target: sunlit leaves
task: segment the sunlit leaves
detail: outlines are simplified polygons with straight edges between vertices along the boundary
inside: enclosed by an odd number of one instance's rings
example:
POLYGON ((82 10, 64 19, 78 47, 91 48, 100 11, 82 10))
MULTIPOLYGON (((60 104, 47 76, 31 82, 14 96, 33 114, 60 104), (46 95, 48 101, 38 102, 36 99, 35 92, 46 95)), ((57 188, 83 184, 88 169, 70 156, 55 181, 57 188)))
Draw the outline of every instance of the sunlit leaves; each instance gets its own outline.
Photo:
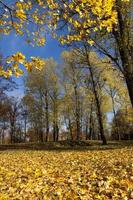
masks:
MULTIPOLYGON (((55 0, 45 0, 47 1, 38 0, 35 2, 28 0, 27 2, 23 1, 15 1, 15 4, 8 5, 8 4, 1 3, 5 11, 3 14, 0 22, 1 26, 1 33, 8 34, 13 30, 15 30, 17 34, 21 35, 25 33, 27 36, 26 30, 28 30, 30 24, 34 23, 35 24, 39 34, 41 26, 39 25, 44 25, 49 28, 54 30, 59 25, 58 23, 63 20, 68 23, 68 27, 71 31, 75 29, 74 34, 73 31, 64 38, 64 35, 60 39, 62 43, 66 42, 68 43, 76 40, 77 41, 81 40, 86 37, 90 37, 90 34, 99 30, 105 29, 109 32, 111 32, 113 28, 117 23, 117 12, 115 6, 115 0, 102 1, 100 0, 90 0, 72 1, 68 2, 55 0)), ((123 3, 128 3, 128 0, 124 0, 123 3)), ((30 30, 31 33, 36 31, 34 30, 30 30)), ((32 34, 29 35, 32 37, 32 34)))
POLYGON ((17 53, 6 59, 6 64, 8 65, 7 70, 3 69, 3 67, 0 68, 0 76, 3 76, 7 78, 11 76, 12 74, 16 76, 17 77, 21 76, 24 72, 24 69, 20 68, 20 65, 22 65, 28 70, 26 71, 31 71, 33 68, 40 69, 38 70, 43 69, 41 68, 45 66, 45 61, 39 57, 31 57, 31 61, 27 61, 25 56, 22 53, 18 52, 17 53))
POLYGON ((42 26, 43 25, 46 23, 45 18, 46 20, 46 15, 45 11, 44 2, 42 5, 41 1, 36 2, 36 3, 30 0, 26 1, 16 1, 9 4, 7 3, 0 2, 1 6, 1 10, 2 9, 6 11, 2 13, 2 15, 0 23, 1 27, 0 28, 0 33, 3 34, 7 34, 7 35, 13 32, 18 35, 23 36, 26 40, 31 42, 27 42, 33 45, 41 46, 45 44, 45 38, 44 34, 45 30, 42 26))
POLYGON ((21 53, 19 52, 15 54, 8 58, 7 59, 7 63, 15 62, 19 62, 19 63, 23 64, 25 60, 25 56, 21 53))

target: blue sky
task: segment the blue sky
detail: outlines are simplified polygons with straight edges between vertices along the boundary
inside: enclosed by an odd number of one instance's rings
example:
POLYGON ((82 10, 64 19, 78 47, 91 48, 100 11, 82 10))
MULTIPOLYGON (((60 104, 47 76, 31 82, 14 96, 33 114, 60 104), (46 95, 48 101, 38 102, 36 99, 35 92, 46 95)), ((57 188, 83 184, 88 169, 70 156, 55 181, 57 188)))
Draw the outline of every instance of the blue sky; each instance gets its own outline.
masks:
POLYGON ((16 36, 12 33, 11 35, 7 36, 6 35, 2 36, 1 40, 0 41, 1 45, 0 52, 3 53, 4 56, 8 56, 13 54, 14 53, 18 51, 20 51, 26 55, 27 57, 34 56, 49 57, 53 56, 52 57, 56 60, 59 60, 59 56, 61 52, 63 49, 60 44, 59 44, 57 40, 53 39, 49 36, 48 36, 46 41, 46 45, 42 47, 32 47, 32 46, 27 44, 22 37, 16 36))
MULTIPOLYGON (((59 43, 57 40, 53 39, 49 36, 47 36, 46 43, 46 45, 41 47, 32 47, 32 46, 27 44, 22 37, 18 36, 16 36, 13 33, 9 35, 5 35, 0 38, 0 53, 5 57, 9 56, 17 52, 21 52, 28 58, 30 58, 32 56, 38 56, 43 58, 47 58, 52 57, 59 63, 60 63, 60 55, 61 53, 64 49, 59 43)), ((20 78, 14 78, 18 85, 18 89, 12 92, 11 95, 15 95, 21 97, 23 94, 24 87, 23 86, 23 77, 18 77, 20 78)))

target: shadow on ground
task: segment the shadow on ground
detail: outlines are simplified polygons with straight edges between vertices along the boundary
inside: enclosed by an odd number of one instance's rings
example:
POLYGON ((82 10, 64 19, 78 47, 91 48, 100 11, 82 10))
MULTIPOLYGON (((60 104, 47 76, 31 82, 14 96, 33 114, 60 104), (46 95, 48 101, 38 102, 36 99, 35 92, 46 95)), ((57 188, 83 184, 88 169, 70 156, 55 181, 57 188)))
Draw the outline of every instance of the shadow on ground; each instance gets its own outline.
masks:
POLYGON ((118 149, 130 147, 133 147, 133 140, 131 141, 109 141, 107 145, 101 145, 103 144, 99 141, 64 141, 54 142, 36 143, 27 143, 11 144, 5 145, 7 144, 0 145, 0 149, 1 151, 6 150, 45 150, 54 151, 52 150, 61 151, 79 151, 96 150, 105 150, 118 149))

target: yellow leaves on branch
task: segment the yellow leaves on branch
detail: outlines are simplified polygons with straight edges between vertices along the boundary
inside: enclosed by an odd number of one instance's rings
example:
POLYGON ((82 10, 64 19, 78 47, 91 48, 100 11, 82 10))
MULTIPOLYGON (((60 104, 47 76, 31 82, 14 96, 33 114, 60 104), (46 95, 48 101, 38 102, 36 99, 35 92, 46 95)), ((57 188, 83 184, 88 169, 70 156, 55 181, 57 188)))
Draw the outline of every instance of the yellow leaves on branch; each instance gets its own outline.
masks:
POLYGON ((20 68, 20 64, 22 64, 27 70, 28 71, 30 72, 32 69, 33 68, 37 68, 35 69, 41 70, 45 65, 45 61, 39 57, 31 57, 31 61, 27 61, 25 57, 22 53, 18 52, 17 53, 6 59, 6 62, 8 66, 7 65, 7 70, 4 70, 3 67, 0 67, 0 76, 4 76, 6 78, 10 77, 11 75, 15 75, 17 77, 21 76, 22 74, 23 76, 24 70, 20 68))
POLYGON ((45 65, 45 60, 41 59, 38 57, 31 57, 31 60, 33 61, 29 62, 28 61, 24 63, 24 65, 28 71, 31 71, 33 67, 39 70, 41 70, 45 65))
POLYGON ((41 1, 34 3, 30 0, 26 1, 12 1, 10 5, 7 0, 7 3, 1 2, 1 6, 4 11, 1 16, 0 23, 0 34, 4 34, 8 35, 9 34, 13 31, 18 35, 25 36, 26 40, 32 41, 31 44, 35 44, 36 45, 41 46, 45 44, 45 38, 43 37, 42 36, 41 32, 44 32, 44 28, 42 28, 42 25, 45 24, 45 19, 46 17, 45 12, 45 8, 43 11, 44 5, 44 1, 42 6, 42 1, 41 1), (33 33, 37 33, 38 31, 38 35, 33 33), (37 4, 38 2, 38 6, 37 4), (41 9, 41 13, 40 11, 41 9), (34 27, 33 25, 34 23, 34 27))
POLYGON ((21 53, 17 52, 19 53, 17 53, 13 55, 12 56, 12 57, 7 59, 8 64, 9 63, 14 62, 18 62, 22 64, 23 64, 25 60, 25 56, 21 53))
MULTIPOLYGON (((108 31, 106 32, 110 32, 114 29, 113 28, 117 29, 117 15, 116 4, 116 0, 103 0, 105 1, 99 0, 77 0, 68 2, 64 2, 62 6, 58 5, 58 8, 54 9, 51 5, 49 5, 50 0, 47 0, 48 7, 51 9, 50 15, 51 13, 52 24, 57 24, 57 28, 58 27, 58 23, 60 19, 65 21, 63 22, 67 22, 69 34, 65 35, 62 34, 62 35, 59 40, 62 44, 74 42, 72 41, 81 41, 87 38, 89 45, 93 45, 94 42, 90 42, 91 40, 92 33, 95 32, 103 30, 103 29, 108 31), (91 38, 89 42, 88 38, 91 38), (57 15, 54 14, 56 13, 57 15)), ((123 3, 130 1, 128 0, 124 0, 123 3)), ((57 2, 59 1, 54 1, 57 2)))
POLYGON ((20 2, 16 2, 16 7, 20 10, 28 10, 32 9, 32 3, 30 1, 24 2, 25 1, 22 2, 18 1, 20 2))
MULTIPOLYGON (((68 35, 62 43, 82 40, 85 37, 89 38, 90 35, 93 31, 96 32, 99 30, 105 29, 109 32, 111 32, 113 28, 117 25, 117 21, 116 0, 81 0, 63 1, 61 2, 57 0, 47 0, 45 1, 41 0, 37 0, 35 4, 30 0, 26 1, 15 1, 15 4, 12 3, 10 7, 6 7, 5 11, 1 18, 0 23, 1 27, 0 28, 0 33, 9 34, 11 30, 15 30, 17 34, 21 35, 25 33, 25 35, 29 27, 28 26, 31 22, 38 26, 41 25, 45 25, 51 29, 51 28, 55 30, 58 26, 58 22, 63 20, 68 23, 68 28, 76 30, 76 34, 72 35, 68 35)), ((120 0, 124 3, 127 3, 131 0, 120 0)), ((44 41, 39 43, 39 45, 43 45, 44 41)), ((32 34, 29 35, 32 36, 32 34)), ((40 33, 40 28, 39 31, 40 33)))
POLYGON ((123 149, 91 151, 68 151, 64 152, 50 151, 6 151, 1 152, 0 161, 0 199, 39 199, 50 200, 54 199, 59 200, 64 200, 68 199, 73 200, 79 199, 86 200, 96 199, 108 200, 112 199, 116 200, 120 199, 124 200, 133 199, 133 159, 132 154, 133 148, 123 148, 123 149))
POLYGON ((23 9, 18 9, 20 10, 16 10, 15 15, 17 17, 23 20, 27 19, 26 18, 26 15, 23 9))
MULTIPOLYGON (((57 0, 47 0, 45 1, 41 0, 37 0, 35 4, 30 0, 26 1, 16 1, 8 6, 1 2, 1 6, 3 6, 4 11, 1 17, 0 22, 0 34, 10 34, 13 29, 17 34, 26 36, 26 40, 29 44, 41 46, 45 44, 45 39, 44 34, 46 31, 43 25, 52 31, 53 35, 57 37, 56 33, 56 29, 60 23, 58 22, 67 22, 68 32, 70 32, 66 36, 62 34, 59 40, 62 44, 70 43, 74 41, 84 41, 85 38, 87 43, 91 46, 95 43, 94 42, 90 35, 94 35, 97 31, 105 29, 109 32, 117 25, 117 21, 116 0, 82 0, 62 1, 62 3, 57 0), (36 26, 29 26, 29 24, 33 24, 36 26)), ((24 60, 26 59, 21 54, 17 54, 12 56, 10 61, 13 63, 13 66, 7 69, 6 71, 0 68, 0 75, 5 75, 3 76, 8 77, 13 74, 16 76, 23 74, 23 70, 19 69, 19 64, 23 64, 30 71, 34 63, 36 67, 39 68, 44 64, 40 59, 41 58, 34 59, 30 62, 24 60)), ((124 3, 127 3, 131 0, 120 0, 124 3)))

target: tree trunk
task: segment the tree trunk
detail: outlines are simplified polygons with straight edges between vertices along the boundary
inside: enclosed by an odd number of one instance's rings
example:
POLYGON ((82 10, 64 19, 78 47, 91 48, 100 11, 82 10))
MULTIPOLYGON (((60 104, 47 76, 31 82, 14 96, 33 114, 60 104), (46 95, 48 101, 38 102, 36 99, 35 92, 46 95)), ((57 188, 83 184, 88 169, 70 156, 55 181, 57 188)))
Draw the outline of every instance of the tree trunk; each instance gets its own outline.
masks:
POLYGON ((53 139, 54 141, 58 141, 59 137, 59 133, 58 120, 58 110, 56 101, 54 99, 53 106, 54 106, 53 111, 53 118, 54 116, 53 125, 53 139))
MULTIPOLYGON (((132 76, 130 75, 126 75, 125 77, 128 90, 130 99, 132 106, 133 108, 133 74, 132 76)), ((132 65, 132 67, 133 67, 133 66, 132 65)))
POLYGON ((41 90, 40 92, 40 119, 39 130, 40 128, 39 133, 39 138, 40 142, 43 142, 43 96, 41 90))
POLYGON ((112 106, 114 118, 115 128, 115 134, 118 135, 120 141, 118 126, 116 116, 115 107, 114 98, 112 92, 111 92, 112 106))
POLYGON ((14 131, 14 123, 11 123, 11 130, 10 135, 11 139, 11 143, 14 143, 15 142, 14 131))
POLYGON ((89 137, 88 134, 88 116, 86 116, 86 120, 85 129, 86 135, 86 139, 87 141, 89 137))
POLYGON ((46 113, 46 137, 45 141, 47 142, 48 141, 49 129, 49 112, 48 108, 49 110, 48 98, 48 94, 46 91, 45 96, 45 101, 46 105, 45 109, 46 113))
POLYGON ((54 142, 59 140, 59 130, 58 125, 54 120, 53 125, 53 140, 54 142))
POLYGON ((92 82, 93 90, 94 93, 96 106, 97 110, 97 114, 99 126, 99 129, 101 137, 103 144, 104 145, 106 145, 107 144, 106 139, 104 133, 103 123, 102 120, 102 115, 100 103, 97 92, 94 79, 92 70, 90 65, 89 64, 89 68, 92 82))
POLYGON ((59 128, 57 122, 56 124, 56 141, 60 140, 59 139, 59 128))
POLYGON ((76 103, 75 101, 76 111, 75 115, 76 113, 76 126, 77 136, 77 140, 80 140, 80 114, 79 101, 77 89, 77 88, 76 84, 74 88, 75 95, 75 99, 76 103))
POLYGON ((27 117, 25 115, 24 124, 24 142, 26 142, 26 138, 27 126, 27 117))
POLYGON ((115 31, 114 29, 113 33, 114 37, 116 40, 121 60, 123 72, 126 82, 129 95, 132 107, 133 107, 133 51, 132 42, 130 36, 133 33, 130 33, 132 24, 132 15, 131 4, 128 5, 130 6, 125 9, 127 9, 126 13, 123 13, 122 11, 123 7, 123 3, 121 1, 117 0, 116 3, 116 7, 118 15, 118 30, 115 31))
POLYGON ((99 102, 96 100, 97 101, 96 105, 97 103, 97 107, 98 117, 99 127, 101 138, 103 142, 103 145, 106 145, 107 144, 106 139, 104 134, 104 130, 103 126, 102 117, 101 113, 100 106, 99 102))
POLYGON ((0 143, 3 144, 4 140, 4 126, 1 130, 0 135, 0 139, 1 139, 0 143))
POLYGON ((107 143, 106 138, 104 134, 104 130, 103 126, 102 115, 100 103, 98 95, 96 88, 94 77, 91 65, 89 59, 88 50, 86 46, 84 44, 86 55, 86 59, 90 73, 91 80, 92 84, 92 87, 95 99, 96 107, 97 111, 97 115, 99 127, 100 135, 101 135, 101 139, 103 143, 103 145, 106 145, 107 143))
POLYGON ((69 117, 68 122, 69 120, 68 124, 69 122, 69 128, 71 140, 73 140, 73 136, 72 131, 71 121, 69 117))
POLYGON ((39 141, 43 143, 43 133, 42 129, 40 129, 39 134, 39 141))
POLYGON ((93 124, 92 120, 92 116, 93 118, 92 113, 92 104, 91 107, 90 114, 89 127, 90 125, 89 130, 89 138, 91 141, 92 137, 92 122, 93 124))
POLYGON ((56 139, 56 135, 55 124, 55 120, 53 123, 53 140, 55 143, 56 139))

